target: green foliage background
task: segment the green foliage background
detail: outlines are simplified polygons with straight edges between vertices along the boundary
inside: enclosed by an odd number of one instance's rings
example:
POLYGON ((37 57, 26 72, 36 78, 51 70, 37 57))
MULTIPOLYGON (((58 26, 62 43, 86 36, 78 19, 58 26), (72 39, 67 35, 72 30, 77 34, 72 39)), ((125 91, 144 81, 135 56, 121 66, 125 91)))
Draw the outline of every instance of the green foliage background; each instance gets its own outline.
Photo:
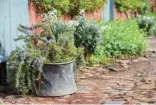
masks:
POLYGON ((102 23, 103 34, 101 42, 97 48, 96 54, 93 56, 90 63, 92 64, 95 63, 102 63, 102 64, 107 62, 108 60, 112 59, 116 59, 133 56, 136 56, 144 54, 146 51, 146 41, 144 35, 144 33, 140 30, 136 21, 137 20, 129 20, 125 21, 117 20, 118 21, 113 21, 105 23, 102 23))
POLYGON ((68 15, 74 16, 78 14, 81 9, 85 10, 86 11, 93 11, 94 9, 103 7, 105 2, 107 1, 105 0, 34 0, 35 6, 36 4, 37 11, 44 13, 45 13, 54 9, 56 9, 62 14, 70 14, 68 15))
POLYGON ((147 8, 148 8, 148 1, 146 0, 115 0, 115 4, 118 11, 123 12, 130 11, 128 10, 133 11, 135 10, 138 9, 141 11, 142 11, 147 8))

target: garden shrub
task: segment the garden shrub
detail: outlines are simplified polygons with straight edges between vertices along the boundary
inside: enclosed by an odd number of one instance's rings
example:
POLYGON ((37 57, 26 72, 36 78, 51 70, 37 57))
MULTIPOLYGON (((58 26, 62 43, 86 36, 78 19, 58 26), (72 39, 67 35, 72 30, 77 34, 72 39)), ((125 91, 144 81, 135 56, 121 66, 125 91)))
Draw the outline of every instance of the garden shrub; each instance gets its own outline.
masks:
POLYGON ((94 54, 100 38, 101 33, 99 29, 99 27, 96 23, 89 21, 87 21, 85 17, 81 16, 77 18, 77 20, 79 24, 78 25, 77 27, 76 25, 76 30, 74 34, 75 39, 75 43, 76 47, 83 47, 85 52, 85 57, 87 61, 87 57, 88 57, 92 54, 94 54))
POLYGON ((150 12, 150 9, 149 0, 115 0, 116 9, 120 12, 124 12, 128 18, 131 17, 135 16, 135 12, 137 12, 142 15, 145 15, 149 10, 150 12))
POLYGON ((101 42, 97 48, 96 53, 92 58, 90 62, 93 63, 105 63, 111 59, 121 58, 126 57, 135 56, 144 54, 146 50, 146 41, 144 35, 144 33, 139 30, 139 27, 136 21, 134 20, 129 20, 125 21, 117 20, 118 21, 113 21, 105 23, 102 23, 101 28, 102 31, 103 29, 103 34, 101 42))
POLYGON ((156 36, 156 13, 149 12, 147 15, 150 17, 153 17, 153 21, 151 30, 151 34, 155 36, 156 36))
POLYGON ((42 69, 44 63, 62 63, 71 61, 76 60, 76 64, 81 64, 80 60, 80 56, 84 53, 82 48, 76 48, 74 41, 73 32, 74 34, 74 26, 72 26, 72 24, 56 21, 58 22, 56 22, 52 24, 36 24, 31 27, 28 27, 20 25, 18 28, 19 31, 22 32, 22 35, 18 35, 20 36, 15 40, 24 40, 25 44, 26 45, 22 47, 24 48, 18 48, 11 53, 8 60, 8 72, 9 76, 8 81, 11 85, 18 93, 23 95, 32 94, 39 94, 38 88, 40 88, 35 84, 40 81, 41 76, 44 76, 42 69), (27 29, 37 29, 35 28, 40 28, 43 30, 38 34, 36 34, 33 30, 30 32, 27 31, 27 29), (38 42, 34 44, 33 40, 37 41, 38 42))
POLYGON ((42 70, 43 63, 45 59, 44 57, 41 57, 41 51, 40 51, 36 49, 32 49, 26 48, 27 49, 16 48, 11 54, 8 60, 8 77, 8 81, 13 88, 19 93, 23 95, 29 94, 30 92, 34 94, 38 94, 38 92, 37 88, 35 84, 38 79, 36 78, 40 78, 40 73, 42 70))
POLYGON ((45 13, 54 9, 57 9, 59 12, 64 13, 68 13, 69 11, 70 0, 34 0, 34 3, 36 7, 37 12, 45 13))
POLYGON ((147 32, 147 35, 151 35, 152 28, 154 23, 154 18, 153 17, 140 15, 138 17, 138 22, 139 28, 145 30, 143 31, 147 32))
POLYGON ((142 8, 143 7, 143 3, 145 3, 141 0, 115 0, 115 4, 118 11, 122 12, 126 12, 127 11, 132 10, 132 11, 137 9, 138 8, 142 8))
POLYGON ((69 14, 70 16, 74 16, 78 15, 80 10, 82 9, 86 11, 92 11, 98 8, 100 8, 104 6, 104 3, 108 0, 34 0, 34 3, 37 9, 36 8, 37 12, 46 13, 49 11, 54 10, 52 9, 56 9, 58 10, 60 14, 69 14))
POLYGON ((70 2, 71 6, 69 15, 70 14, 72 16, 78 15, 79 11, 83 9, 83 10, 88 11, 92 11, 96 9, 100 8, 104 6, 104 2, 105 4, 107 0, 71 0, 71 4, 70 2))
POLYGON ((141 9, 140 7, 138 12, 140 13, 138 14, 145 15, 151 12, 150 4, 149 0, 143 0, 143 5, 142 3, 141 9))

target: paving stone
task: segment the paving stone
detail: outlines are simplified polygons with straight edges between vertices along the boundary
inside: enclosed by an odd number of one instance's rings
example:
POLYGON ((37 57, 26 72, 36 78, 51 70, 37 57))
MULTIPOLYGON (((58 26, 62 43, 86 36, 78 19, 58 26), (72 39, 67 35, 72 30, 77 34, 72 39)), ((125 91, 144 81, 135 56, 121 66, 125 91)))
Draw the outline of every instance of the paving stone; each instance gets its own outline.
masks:
POLYGON ((133 90, 130 88, 119 88, 115 89, 118 90, 120 92, 127 92, 133 90))
POLYGON ((61 98, 57 99, 54 99, 61 102, 62 102, 66 101, 65 102, 68 100, 64 99, 59 99, 61 98))
POLYGON ((153 99, 154 98, 149 98, 145 96, 141 95, 138 95, 133 98, 142 102, 152 103, 156 102, 155 98, 153 99))
POLYGON ((126 69, 128 69, 130 67, 126 64, 122 64, 120 65, 126 69))
POLYGON ((131 102, 132 98, 131 97, 127 97, 124 99, 125 103, 125 104, 129 104, 131 102))
POLYGON ((101 75, 100 74, 100 78, 101 78, 105 80, 110 80, 114 78, 113 76, 101 75))
POLYGON ((95 73, 94 76, 99 77, 101 74, 102 73, 95 73))
POLYGON ((91 95, 85 95, 82 97, 87 98, 97 98, 99 96, 91 95))
POLYGON ((109 71, 116 72, 117 72, 117 68, 112 66, 108 66, 106 67, 109 71))
POLYGON ((150 99, 155 100, 156 103, 156 95, 155 95, 150 99))
POLYGON ((144 89, 148 90, 156 88, 155 87, 155 83, 156 79, 155 75, 154 77, 150 76, 152 77, 147 77, 140 80, 137 84, 139 89, 144 89))
POLYGON ((127 64, 131 61, 127 60, 120 60, 120 63, 123 64, 127 64))
POLYGON ((150 57, 156 57, 156 54, 151 54, 150 57))
POLYGON ((117 58, 116 62, 119 63, 120 63, 121 60, 118 60, 117 58))
POLYGON ((78 78, 82 79, 87 79, 89 77, 87 76, 83 75, 78 78))
POLYGON ((55 102, 49 101, 45 101, 42 103, 47 104, 57 104, 55 102))
POLYGON ((108 100, 107 102, 106 100, 104 104, 115 104, 122 105, 126 102, 123 100, 113 100, 115 101, 112 100, 108 100))
POLYGON ((34 102, 33 102, 27 101, 29 102, 25 102, 22 104, 34 104, 34 102))
POLYGON ((154 89, 155 88, 155 84, 142 84, 142 85, 137 88, 139 88, 145 90, 143 89, 149 90, 150 89, 154 89))
POLYGON ((86 86, 87 85, 96 85, 96 82, 88 80, 83 80, 77 83, 81 86, 84 85, 86 86))
POLYGON ((87 99, 89 100, 85 100, 88 102, 95 102, 93 100, 87 99))
POLYGON ((84 87, 80 87, 82 88, 78 88, 78 92, 76 93, 87 93, 88 94, 89 92, 88 88, 84 87))
POLYGON ((112 87, 108 86, 109 87, 103 87, 103 90, 112 90, 112 87))
POLYGON ((109 70, 105 68, 101 67, 100 68, 96 68, 96 71, 101 72, 108 72, 109 70))
POLYGON ((132 60, 132 62, 137 63, 140 61, 137 59, 134 60, 132 60))
POLYGON ((83 75, 87 77, 88 79, 88 77, 92 77, 94 75, 91 73, 84 73, 83 75))
POLYGON ((140 77, 143 75, 141 73, 136 73, 138 74, 135 76, 140 77))
POLYGON ((44 101, 46 99, 42 97, 37 97, 37 99, 34 99, 32 98, 28 100, 35 102, 38 101, 44 101))
POLYGON ((76 99, 72 101, 73 103, 83 101, 80 99, 76 99))
POLYGON ((88 74, 89 77, 93 77, 95 75, 91 74, 88 74))
POLYGON ((14 95, 9 95, 11 96, 7 96, 4 98, 10 100, 14 99, 14 95))
POLYGON ((148 61, 148 59, 144 57, 139 57, 139 61, 148 61))

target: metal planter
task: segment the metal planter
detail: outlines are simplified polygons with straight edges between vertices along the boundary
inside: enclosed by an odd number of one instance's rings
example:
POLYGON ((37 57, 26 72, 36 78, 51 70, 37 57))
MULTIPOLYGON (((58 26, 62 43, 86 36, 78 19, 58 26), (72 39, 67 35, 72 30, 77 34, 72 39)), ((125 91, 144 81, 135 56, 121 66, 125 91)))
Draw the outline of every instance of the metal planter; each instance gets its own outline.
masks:
POLYGON ((40 91, 40 96, 61 96, 71 94, 76 92, 77 90, 77 89, 74 77, 74 61, 70 61, 72 62, 62 63, 56 63, 48 64, 44 64, 43 69, 43 77, 41 78, 40 91))

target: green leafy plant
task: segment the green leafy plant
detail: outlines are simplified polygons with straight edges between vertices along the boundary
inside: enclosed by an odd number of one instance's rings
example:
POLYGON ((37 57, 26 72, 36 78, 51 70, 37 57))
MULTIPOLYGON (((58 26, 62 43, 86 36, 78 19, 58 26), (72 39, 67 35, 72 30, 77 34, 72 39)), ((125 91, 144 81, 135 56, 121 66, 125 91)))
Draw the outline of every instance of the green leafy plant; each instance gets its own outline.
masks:
POLYGON ((144 54, 146 51, 146 41, 144 35, 144 33, 140 31, 139 27, 136 21, 134 20, 130 20, 124 21, 116 20, 118 21, 113 21, 105 23, 104 22, 101 26, 101 30, 103 30, 103 33, 102 40, 98 47, 97 46, 96 54, 92 57, 91 62, 94 63, 106 63, 110 60, 113 59, 126 58, 124 57, 136 56, 144 54))
POLYGON ((79 24, 80 25, 76 26, 76 30, 74 34, 75 39, 75 43, 76 47, 84 47, 85 53, 85 57, 87 61, 88 54, 89 55, 94 54, 100 38, 101 33, 97 24, 86 20, 85 17, 81 16, 77 19, 77 20, 79 24))
POLYGON ((60 1, 56 0, 34 0, 34 5, 35 3, 37 12, 46 13, 49 11, 54 10, 52 9, 56 9, 62 13, 68 13, 70 4, 70 0, 58 0, 60 1))
POLYGON ((126 14, 127 18, 136 17, 135 13, 136 15, 136 13, 144 15, 148 12, 150 11, 150 9, 149 0, 115 0, 115 3, 117 11, 122 12, 124 12, 126 14))
POLYGON ((60 0, 62 1, 54 0, 34 0, 34 4, 35 4, 37 9, 35 9, 39 12, 46 13, 49 11, 54 10, 52 9, 57 9, 60 13, 65 14, 69 14, 70 16, 74 16, 78 15, 80 10, 83 9, 86 11, 92 11, 98 8, 99 8, 103 7, 105 2, 107 1, 105 0, 60 0))
POLYGON ((142 8, 144 5, 144 1, 142 0, 115 0, 115 4, 118 11, 123 12, 129 11, 129 10, 133 11, 139 8, 142 8))
POLYGON ((30 93, 38 94, 38 89, 35 84, 39 77, 41 72, 42 72, 42 68, 45 58, 41 56, 41 52, 39 50, 35 49, 31 50, 33 49, 25 48, 27 49, 16 48, 11 54, 8 61, 8 77, 9 84, 10 82, 12 87, 13 86, 19 94, 25 95, 30 93))
POLYGON ((142 0, 143 2, 142 6, 139 8, 139 14, 143 15, 147 15, 150 11, 151 12, 150 4, 149 0, 142 0))
POLYGON ((94 11, 96 9, 102 8, 107 1, 108 0, 70 0, 70 6, 71 4, 69 13, 71 16, 75 16, 79 14, 79 11, 83 9, 85 11, 94 11))
POLYGON ((58 35, 57 39, 56 43, 51 43, 49 44, 47 50, 48 48, 47 57, 45 57, 50 59, 47 59, 47 62, 52 63, 57 63, 68 62, 76 59, 77 53, 77 49, 74 44, 74 40, 70 35, 72 34, 65 32, 67 33, 59 34, 59 37, 58 35))
MULTIPOLYGON (((75 31, 75 28, 72 22, 70 25, 70 22, 65 22, 57 21, 55 22, 52 24, 51 23, 50 29, 51 27, 51 32, 52 32, 56 39, 57 40, 59 35, 62 34, 66 33, 67 31, 70 35, 73 35, 75 31)), ((72 37, 73 36, 71 36, 71 37, 72 37)))
POLYGON ((101 8, 104 4, 106 1, 107 0, 78 0, 80 8, 80 9, 84 9, 86 11, 91 11, 97 8, 101 8))

